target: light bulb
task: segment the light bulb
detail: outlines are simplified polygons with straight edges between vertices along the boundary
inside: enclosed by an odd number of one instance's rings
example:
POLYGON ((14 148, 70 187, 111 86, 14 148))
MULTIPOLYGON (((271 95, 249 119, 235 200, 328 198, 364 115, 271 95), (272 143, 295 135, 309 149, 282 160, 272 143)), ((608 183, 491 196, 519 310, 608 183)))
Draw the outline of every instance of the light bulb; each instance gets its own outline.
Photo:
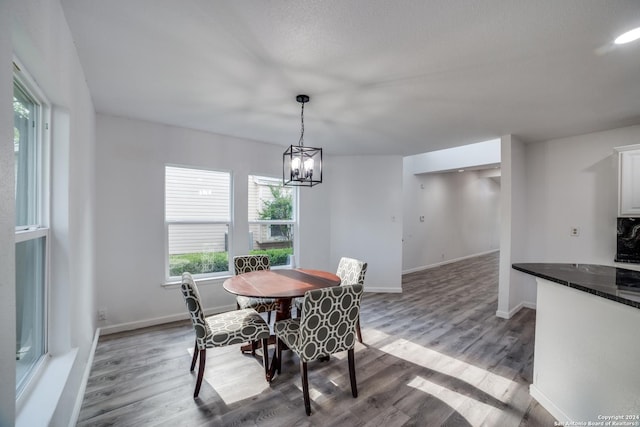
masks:
POLYGON ((304 161, 305 177, 307 178, 311 178, 313 174, 314 162, 313 158, 309 158, 304 161))
POLYGON ((306 170, 313 170, 314 166, 314 160, 311 158, 307 159, 306 159, 304 163, 304 166, 306 170))
POLYGON ((293 157, 291 161, 291 175, 295 177, 297 177, 300 175, 301 161, 299 157, 293 157))

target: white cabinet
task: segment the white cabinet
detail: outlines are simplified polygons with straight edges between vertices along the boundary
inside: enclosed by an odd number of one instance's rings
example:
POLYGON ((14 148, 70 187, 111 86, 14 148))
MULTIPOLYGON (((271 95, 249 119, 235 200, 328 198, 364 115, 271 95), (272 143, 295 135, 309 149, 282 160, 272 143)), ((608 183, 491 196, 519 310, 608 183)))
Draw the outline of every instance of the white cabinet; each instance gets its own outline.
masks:
POLYGON ((615 148, 618 153, 618 201, 619 199, 618 212, 618 216, 631 216, 640 217, 640 144, 615 148))

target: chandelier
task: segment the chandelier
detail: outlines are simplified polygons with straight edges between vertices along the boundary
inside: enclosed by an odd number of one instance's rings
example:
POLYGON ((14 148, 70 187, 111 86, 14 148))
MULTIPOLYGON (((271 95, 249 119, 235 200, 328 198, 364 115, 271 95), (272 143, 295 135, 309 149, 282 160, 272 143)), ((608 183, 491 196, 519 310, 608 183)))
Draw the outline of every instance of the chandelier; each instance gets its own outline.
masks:
POLYGON ((291 186, 305 186, 312 187, 322 182, 322 148, 304 147, 304 104, 310 100, 309 95, 297 95, 296 100, 301 103, 301 133, 298 145, 291 145, 283 154, 283 184, 291 186))

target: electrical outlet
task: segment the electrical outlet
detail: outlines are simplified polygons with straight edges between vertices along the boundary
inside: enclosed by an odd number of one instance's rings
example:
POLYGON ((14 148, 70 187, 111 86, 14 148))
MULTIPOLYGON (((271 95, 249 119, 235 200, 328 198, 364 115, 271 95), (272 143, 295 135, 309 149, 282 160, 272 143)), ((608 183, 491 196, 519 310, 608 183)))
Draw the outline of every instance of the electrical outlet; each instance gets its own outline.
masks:
POLYGON ((107 310, 105 309, 99 309, 98 312, 98 320, 106 320, 107 318, 107 310))
POLYGON ((580 231, 579 227, 575 227, 575 226, 570 228, 570 236, 575 237, 579 236, 580 232, 580 231))

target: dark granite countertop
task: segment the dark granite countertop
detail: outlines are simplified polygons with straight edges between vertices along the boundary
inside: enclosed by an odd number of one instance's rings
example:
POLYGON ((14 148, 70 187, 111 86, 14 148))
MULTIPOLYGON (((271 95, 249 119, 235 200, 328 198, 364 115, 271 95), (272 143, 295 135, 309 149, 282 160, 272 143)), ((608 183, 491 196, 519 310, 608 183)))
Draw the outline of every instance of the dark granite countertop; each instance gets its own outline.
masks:
POLYGON ((537 263, 517 263, 512 265, 514 269, 570 287, 640 309, 640 271, 626 269, 609 266, 585 264, 537 263))

